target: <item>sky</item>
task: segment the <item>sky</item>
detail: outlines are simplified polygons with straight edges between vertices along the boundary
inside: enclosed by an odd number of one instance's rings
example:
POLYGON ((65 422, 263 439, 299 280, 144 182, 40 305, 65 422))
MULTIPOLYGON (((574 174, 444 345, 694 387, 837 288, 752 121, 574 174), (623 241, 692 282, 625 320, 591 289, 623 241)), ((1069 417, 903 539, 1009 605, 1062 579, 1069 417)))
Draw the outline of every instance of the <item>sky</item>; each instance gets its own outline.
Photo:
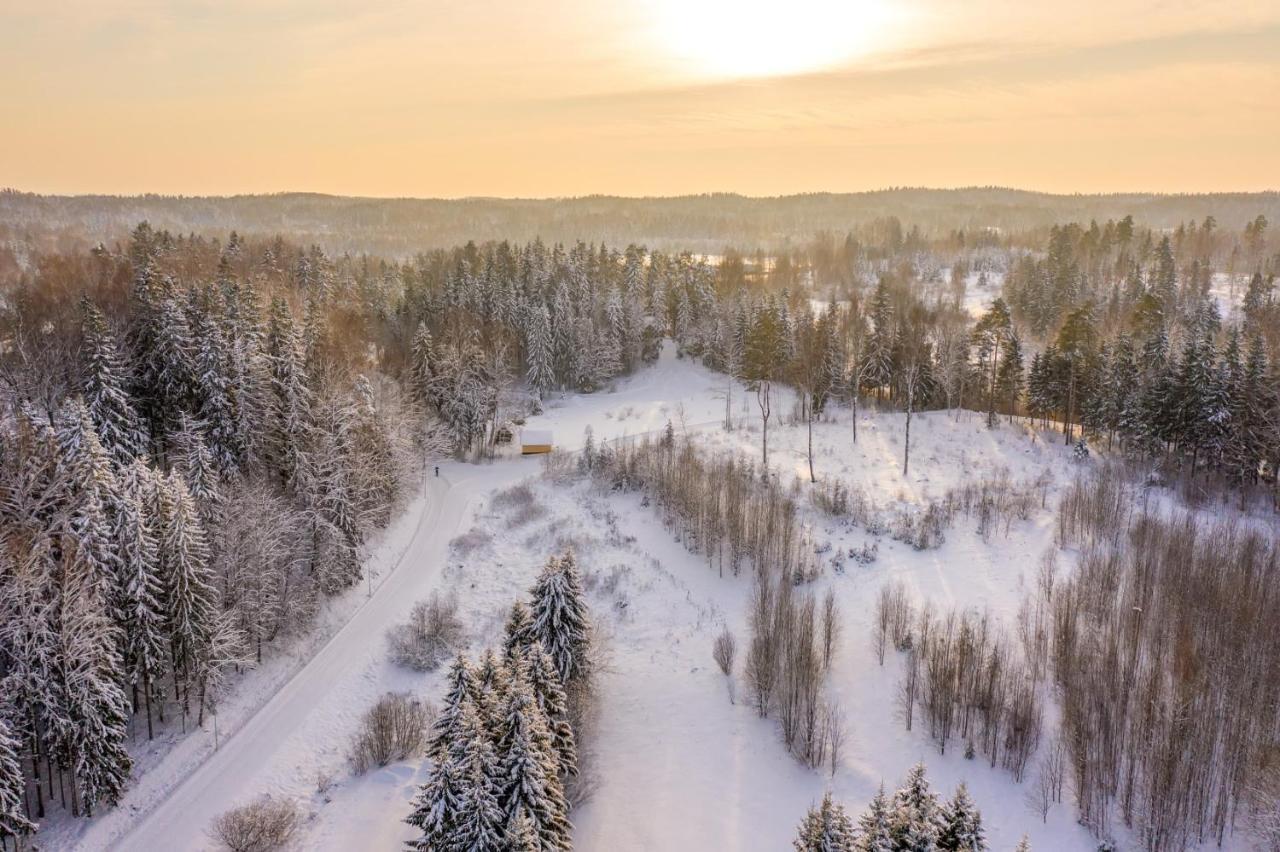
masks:
POLYGON ((1022 0, 616 0, 0 0, 0 186, 47 193, 220 195, 288 191, 391 197, 670 195, 718 191, 763 195, 918 186, 998 185, 1055 192, 1263 190, 1280 188, 1280 1, 1076 0, 1071 4, 1022 0))

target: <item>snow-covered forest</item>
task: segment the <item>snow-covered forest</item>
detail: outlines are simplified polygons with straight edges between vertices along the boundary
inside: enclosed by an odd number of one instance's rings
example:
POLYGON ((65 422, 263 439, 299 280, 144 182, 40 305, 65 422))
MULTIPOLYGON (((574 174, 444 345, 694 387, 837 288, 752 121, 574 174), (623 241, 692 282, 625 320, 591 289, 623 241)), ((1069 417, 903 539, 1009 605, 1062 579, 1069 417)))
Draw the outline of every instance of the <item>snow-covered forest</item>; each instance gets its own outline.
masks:
POLYGON ((1263 214, 1242 215, 1233 198, 1229 228, 1207 213, 1168 228, 1136 217, 946 228, 885 214, 774 247, 747 234, 701 254, 627 244, 491 240, 405 252, 332 254, 290 232, 172 232, 139 222, 126 239, 58 247, 7 228, 0 252, 0 841, 8 848, 385 848, 523 850, 687 848, 885 850, 1270 848, 1280 841, 1280 538, 1280 242, 1263 214), (523 429, 555 435, 547 457, 521 457, 523 429))

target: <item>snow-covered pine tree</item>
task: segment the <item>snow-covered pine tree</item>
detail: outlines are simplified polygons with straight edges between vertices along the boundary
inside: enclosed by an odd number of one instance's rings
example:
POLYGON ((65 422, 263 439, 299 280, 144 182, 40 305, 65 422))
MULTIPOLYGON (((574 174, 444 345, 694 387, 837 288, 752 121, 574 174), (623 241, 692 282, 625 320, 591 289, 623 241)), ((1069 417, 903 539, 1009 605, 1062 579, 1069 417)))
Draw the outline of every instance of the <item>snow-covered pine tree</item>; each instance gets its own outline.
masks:
POLYGON ((966 785, 962 782, 957 788, 953 797, 943 808, 941 815, 942 828, 938 837, 937 848, 946 852, 986 852, 987 846, 980 813, 968 793, 966 785))
POLYGON ((792 844, 798 852, 855 852, 855 834, 853 824, 842 806, 832 801, 830 793, 826 793, 820 805, 810 808, 799 828, 798 836, 792 844))
POLYGON ((16 848, 19 839, 34 832, 37 826, 25 815, 25 803, 26 781, 19 762, 18 739, 8 718, 13 708, 0 706, 0 847, 5 846, 5 841, 13 840, 16 848))
POLYGON ((934 852, 941 827, 941 820, 939 804, 936 795, 930 790, 925 767, 921 762, 912 768, 904 785, 895 793, 892 803, 891 829, 896 849, 902 852, 934 852))
POLYGON ((502 712, 502 736, 498 743, 502 787, 499 801, 508 821, 515 820, 523 813, 531 820, 543 852, 555 852, 571 849, 570 828, 567 817, 568 808, 559 776, 559 764, 545 719, 529 683, 527 661, 516 657, 511 668, 511 675, 502 712))
POLYGON ((893 833, 891 805, 882 785, 865 812, 859 817, 856 849, 860 852, 895 852, 893 833))
POLYGON ((175 471, 159 486, 169 493, 169 510, 162 517, 160 541, 160 572, 166 583, 166 613, 175 683, 180 675, 186 682, 181 692, 184 714, 189 708, 190 692, 195 680, 199 661, 206 656, 217 626, 219 612, 216 593, 209 568, 207 539, 193 500, 184 481, 175 471))
POLYGON ((129 380, 126 367, 120 356, 116 340, 99 309, 87 298, 82 301, 84 346, 86 363, 83 390, 85 405, 101 442, 116 464, 125 465, 145 449, 146 441, 137 412, 127 391, 129 380))
POLYGON ((536 700, 546 719, 554 750, 558 758, 560 773, 566 777, 576 775, 578 770, 576 739, 569 715, 567 695, 553 661, 540 642, 533 642, 522 651, 528 666, 528 680, 536 700))
POLYGON ((531 592, 531 610, 534 632, 554 661, 558 673, 567 687, 590 676, 588 650, 590 639, 590 621, 579 578, 574 554, 570 549, 562 556, 551 556, 531 592))

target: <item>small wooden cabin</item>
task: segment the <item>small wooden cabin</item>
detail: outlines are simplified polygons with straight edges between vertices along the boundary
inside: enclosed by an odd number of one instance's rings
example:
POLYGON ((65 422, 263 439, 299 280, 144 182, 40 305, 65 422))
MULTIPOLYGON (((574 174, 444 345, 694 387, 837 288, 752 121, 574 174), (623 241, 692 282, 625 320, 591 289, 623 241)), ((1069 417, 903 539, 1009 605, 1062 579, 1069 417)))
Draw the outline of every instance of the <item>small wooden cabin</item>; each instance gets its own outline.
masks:
POLYGON ((521 431, 521 451, 522 455, 550 453, 553 448, 553 435, 551 431, 541 430, 526 430, 521 431))

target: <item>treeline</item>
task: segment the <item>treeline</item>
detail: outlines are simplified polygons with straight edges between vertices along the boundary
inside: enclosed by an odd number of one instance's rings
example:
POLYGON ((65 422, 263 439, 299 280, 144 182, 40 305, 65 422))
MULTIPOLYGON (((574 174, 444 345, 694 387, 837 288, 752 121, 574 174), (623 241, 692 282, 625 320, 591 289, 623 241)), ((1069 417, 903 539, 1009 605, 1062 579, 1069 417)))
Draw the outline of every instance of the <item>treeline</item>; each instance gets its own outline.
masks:
POLYGON ((1075 483, 1060 509, 1060 536, 1082 552, 1078 569, 1051 593, 1052 673, 1061 693, 1062 725, 1068 765, 1082 822, 1103 837, 1117 818, 1151 850, 1181 849, 1209 842, 1220 844, 1243 822, 1263 830, 1277 823, 1275 751, 1280 721, 1280 637, 1275 628, 1276 597, 1280 586, 1280 552, 1274 537, 1229 518, 1206 519, 1188 512, 1116 511, 1118 505, 1135 505, 1125 483, 1106 470, 1075 483))
MULTIPOLYGON (((802 822, 793 845, 797 852, 951 852, 986 852, 988 847, 981 815, 962 781, 949 801, 942 802, 930 788, 924 764, 917 764, 910 771, 904 785, 888 797, 882 787, 855 824, 841 805, 832 801, 830 794, 825 795, 820 805, 811 808, 802 822)), ((1030 846, 1024 838, 1015 852, 1029 852, 1030 846)))
POLYGON ((1225 228, 1237 231, 1259 214, 1280 221, 1280 196, 1274 193, 1054 195, 993 187, 954 189, 896 188, 860 193, 817 193, 758 199, 725 193, 659 198, 592 196, 564 199, 373 199, 302 193, 226 197, 132 196, 50 196, 6 190, 0 193, 0 246, 8 231, 22 240, 38 240, 36 251, 82 239, 88 244, 118 239, 139 221, 146 220, 175 233, 201 232, 223 236, 235 229, 255 235, 275 234, 286 221, 300 242, 321 244, 329 253, 371 253, 392 258, 405 258, 420 250, 460 244, 470 239, 567 242, 579 239, 619 243, 637 240, 662 249, 718 251, 725 245, 774 250, 824 231, 843 235, 873 221, 897 217, 918 225, 927 235, 961 232, 1003 234, 1042 230, 1058 222, 1118 219, 1129 213, 1156 228, 1174 228, 1181 222, 1215 215, 1225 228))
MULTIPOLYGON (((203 723, 231 671, 261 658, 266 644, 307 623, 319 600, 363 580, 361 547, 370 531, 389 522, 411 464, 412 415, 393 386, 373 371, 367 380, 338 343, 338 310, 310 298, 301 332, 282 290, 265 312, 256 285, 233 274, 240 242, 227 244, 214 277, 183 283, 179 270, 196 261, 200 246, 139 228, 128 255, 67 259, 77 286, 22 289, 5 311, 4 410, 0 434, 0 727, 13 759, 0 761, 7 833, 29 832, 55 800, 80 816, 117 802, 133 768, 126 744, 142 722, 150 739, 158 725, 203 723)), ((61 268, 50 271, 50 282, 72 283, 61 268)))
POLYGON ((591 675, 590 622, 573 553, 551 557, 530 593, 530 603, 518 602, 511 608, 500 654, 488 649, 475 666, 459 655, 450 672, 442 710, 434 725, 427 753, 433 765, 406 821, 422 833, 408 845, 418 850, 474 850, 478 852, 565 852, 573 848, 566 783, 578 774, 580 723, 589 696, 591 675))

